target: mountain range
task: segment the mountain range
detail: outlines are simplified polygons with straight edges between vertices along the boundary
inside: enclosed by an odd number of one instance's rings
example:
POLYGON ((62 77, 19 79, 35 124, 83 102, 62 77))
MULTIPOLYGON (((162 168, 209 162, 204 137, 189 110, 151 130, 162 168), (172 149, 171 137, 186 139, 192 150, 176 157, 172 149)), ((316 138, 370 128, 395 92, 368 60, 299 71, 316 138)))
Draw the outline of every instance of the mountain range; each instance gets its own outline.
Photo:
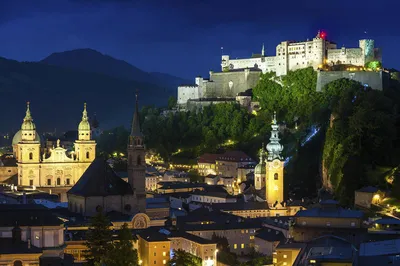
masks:
POLYGON ((21 62, 0 57, 0 101, 2 109, 0 113, 0 131, 14 131, 18 130, 25 114, 26 102, 30 100, 32 113, 39 133, 57 130, 59 132, 76 128, 82 115, 83 103, 87 101, 89 116, 96 114, 102 128, 108 128, 120 125, 129 126, 135 102, 135 92, 139 91, 140 106, 147 105, 166 105, 169 96, 176 96, 176 89, 179 84, 188 83, 185 79, 162 73, 152 73, 144 71, 122 60, 119 60, 91 49, 80 49, 58 53, 54 53, 39 62, 21 62))

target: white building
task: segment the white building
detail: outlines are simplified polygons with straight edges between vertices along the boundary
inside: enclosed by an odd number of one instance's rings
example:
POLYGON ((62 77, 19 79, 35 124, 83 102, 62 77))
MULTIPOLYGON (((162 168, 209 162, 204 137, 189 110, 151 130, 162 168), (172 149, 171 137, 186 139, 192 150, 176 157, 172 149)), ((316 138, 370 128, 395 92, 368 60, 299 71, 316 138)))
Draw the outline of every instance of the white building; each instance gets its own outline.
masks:
POLYGON ((374 48, 374 40, 364 39, 359 41, 359 47, 355 48, 347 48, 343 47, 338 49, 335 43, 325 39, 325 34, 318 32, 317 36, 311 40, 299 42, 291 41, 284 41, 276 46, 276 54, 273 56, 266 56, 263 46, 261 54, 254 54, 251 58, 237 59, 231 59, 229 55, 222 55, 221 67, 223 71, 229 71, 237 69, 252 68, 261 69, 263 73, 272 72, 276 72, 276 76, 286 75, 288 71, 312 66, 315 70, 323 64, 350 64, 358 66, 363 66, 368 62, 374 60, 379 60, 379 50, 374 48))

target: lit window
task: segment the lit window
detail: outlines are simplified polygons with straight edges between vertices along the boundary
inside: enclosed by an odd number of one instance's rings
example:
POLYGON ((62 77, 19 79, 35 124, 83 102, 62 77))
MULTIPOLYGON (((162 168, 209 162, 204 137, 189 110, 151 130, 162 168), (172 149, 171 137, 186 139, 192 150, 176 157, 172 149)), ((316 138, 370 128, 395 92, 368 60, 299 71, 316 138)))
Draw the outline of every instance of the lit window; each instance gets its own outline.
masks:
POLYGON ((283 258, 287 258, 287 255, 285 254, 284 253, 283 258))
POLYGON ((166 252, 163 252, 163 256, 166 256, 166 252))
POLYGON ((237 244, 234 244, 234 249, 237 249, 237 244))
POLYGON ((355 222, 351 222, 351 226, 354 227, 355 226, 355 222))
POLYGON ((166 264, 166 260, 163 260, 163 264, 165 265, 166 264))
POLYGON ((243 242, 241 245, 242 250, 243 249, 245 248, 245 244, 243 242))
POLYGON ((249 238, 250 240, 254 239, 254 236, 250 236, 249 238))

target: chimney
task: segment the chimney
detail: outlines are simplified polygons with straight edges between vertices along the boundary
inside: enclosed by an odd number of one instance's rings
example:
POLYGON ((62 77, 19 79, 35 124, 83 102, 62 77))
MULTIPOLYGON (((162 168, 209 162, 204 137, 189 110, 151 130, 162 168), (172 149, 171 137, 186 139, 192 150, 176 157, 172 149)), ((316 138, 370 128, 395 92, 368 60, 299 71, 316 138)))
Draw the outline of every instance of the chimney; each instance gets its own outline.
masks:
POLYGON ((19 227, 17 223, 16 223, 15 227, 12 230, 12 243, 15 244, 20 244, 21 240, 21 231, 22 231, 20 227, 19 227))

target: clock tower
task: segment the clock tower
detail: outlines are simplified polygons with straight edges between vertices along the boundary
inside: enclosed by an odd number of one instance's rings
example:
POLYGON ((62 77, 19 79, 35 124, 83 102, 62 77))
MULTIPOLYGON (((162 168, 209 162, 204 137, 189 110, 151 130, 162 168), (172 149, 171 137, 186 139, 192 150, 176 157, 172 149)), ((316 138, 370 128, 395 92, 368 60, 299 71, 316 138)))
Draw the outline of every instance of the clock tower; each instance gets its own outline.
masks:
POLYGON ((279 203, 284 200, 283 193, 284 164, 284 160, 281 156, 281 154, 283 147, 279 142, 279 125, 277 125, 276 116, 276 111, 274 114, 271 127, 272 127, 270 141, 266 146, 268 154, 266 162, 266 199, 269 205, 272 206, 277 202, 279 203))

